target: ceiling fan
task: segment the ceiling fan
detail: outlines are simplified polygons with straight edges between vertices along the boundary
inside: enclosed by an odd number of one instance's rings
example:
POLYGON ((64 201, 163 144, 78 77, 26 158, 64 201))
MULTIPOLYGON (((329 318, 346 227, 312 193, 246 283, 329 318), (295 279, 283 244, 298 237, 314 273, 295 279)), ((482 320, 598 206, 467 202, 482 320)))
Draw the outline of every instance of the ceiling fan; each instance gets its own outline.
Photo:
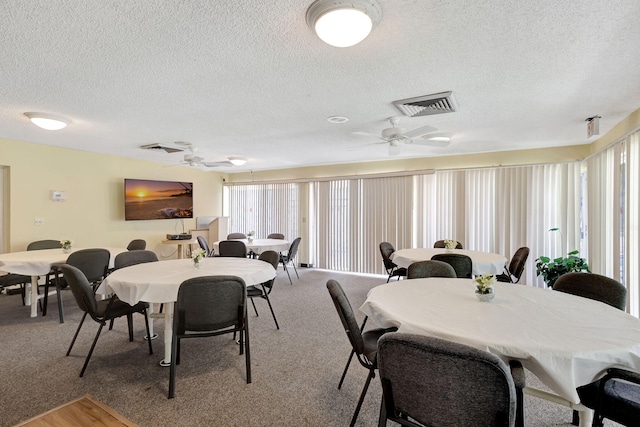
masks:
POLYGON ((234 165, 231 161, 227 161, 211 162, 205 161, 204 157, 196 155, 198 148, 191 143, 179 141, 175 144, 185 147, 189 150, 189 153, 184 154, 183 160, 178 163, 186 165, 193 167, 230 167, 234 165))
POLYGON ((437 132, 436 128, 429 126, 424 126, 411 130, 407 130, 398 126, 400 119, 396 116, 388 117, 391 127, 383 129, 380 135, 364 132, 352 132, 355 134, 369 137, 373 137, 382 140, 371 144, 389 144, 390 154, 399 154, 400 143, 407 144, 413 144, 437 147, 445 147, 449 145, 452 134, 448 132, 437 132))

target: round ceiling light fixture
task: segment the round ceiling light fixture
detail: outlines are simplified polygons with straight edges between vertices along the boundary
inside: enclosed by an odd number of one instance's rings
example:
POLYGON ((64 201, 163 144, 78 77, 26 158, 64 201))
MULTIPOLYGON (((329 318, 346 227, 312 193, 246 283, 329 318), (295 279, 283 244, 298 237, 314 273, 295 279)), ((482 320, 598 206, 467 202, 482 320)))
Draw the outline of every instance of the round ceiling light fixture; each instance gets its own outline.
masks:
POLYGON ((374 0, 317 0, 307 9, 306 18, 308 26, 327 44, 337 47, 349 47, 357 44, 366 38, 374 27, 380 22, 382 11, 378 3, 374 0))
POLYGON ((32 123, 39 127, 43 129, 50 130, 59 130, 65 128, 71 121, 65 118, 45 113, 27 112, 23 114, 30 119, 32 123))
POLYGON ((349 118, 348 118, 344 116, 331 116, 326 119, 327 121, 328 122, 334 124, 340 124, 345 123, 349 121, 349 118))
POLYGON ((247 161, 246 159, 239 157, 228 157, 229 163, 230 161, 233 165, 238 166, 244 165, 247 161))

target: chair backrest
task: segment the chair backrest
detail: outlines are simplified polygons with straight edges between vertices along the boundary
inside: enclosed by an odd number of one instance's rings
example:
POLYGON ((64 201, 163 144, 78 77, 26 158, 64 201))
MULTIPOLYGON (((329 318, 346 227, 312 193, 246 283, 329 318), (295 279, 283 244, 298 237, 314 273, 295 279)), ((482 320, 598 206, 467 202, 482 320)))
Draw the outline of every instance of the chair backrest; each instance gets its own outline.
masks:
POLYGON ((283 240, 285 239, 284 234, 278 233, 272 233, 267 236, 268 239, 278 239, 283 240))
POLYGON ((526 262, 528 258, 530 251, 528 247, 519 247, 514 254, 509 264, 508 271, 515 279, 514 283, 518 283, 523 272, 525 267, 526 262))
POLYGON ((133 251, 123 252, 117 255, 114 260, 114 268, 118 269, 138 264, 150 262, 154 262, 158 261, 158 257, 153 251, 143 250, 131 250, 133 251))
POLYGON ((68 264, 62 264, 60 267, 65 281, 71 289, 75 300, 81 310, 91 315, 91 317, 95 319, 95 314, 97 310, 97 304, 92 287, 87 278, 80 269, 68 264))
POLYGON ((413 262, 407 269, 407 279, 422 278, 435 277, 456 278, 457 276, 455 269, 449 264, 443 261, 431 260, 413 262))
MULTIPOLYGON (((435 242, 433 247, 436 248, 445 248, 446 246, 444 242, 444 240, 439 240, 435 242)), ((455 249, 463 249, 463 245, 459 242, 457 242, 456 245, 455 249)))
POLYGON ((179 287, 174 316, 174 327, 177 333, 181 335, 188 331, 194 331, 198 332, 213 331, 237 325, 244 317, 246 298, 246 284, 240 277, 232 276, 203 276, 185 280, 179 287))
POLYGON ((445 262, 451 265, 454 269, 458 278, 472 278, 472 261, 470 257, 466 255, 460 254, 446 253, 448 254, 436 254, 430 259, 445 262))
POLYGON ((396 267, 396 264, 392 261, 390 257, 395 251, 395 249, 391 243, 387 242, 380 242, 379 247, 382 257, 385 269, 389 273, 392 269, 396 267))
POLYGON ((210 256, 211 254, 210 248, 209 247, 207 241, 204 236, 197 236, 197 240, 200 247, 200 248, 204 250, 206 254, 206 256, 210 256))
POLYGON ((301 237, 297 237, 291 244, 287 253, 284 259, 288 262, 292 260, 296 257, 299 245, 301 241, 301 237))
POLYGON ((326 285, 346 333, 354 351, 358 355, 362 355, 364 351, 364 344, 361 332, 353 311, 352 307, 341 285, 336 280, 329 280, 326 285))
POLYGON ((567 273, 559 277, 554 284, 553 290, 567 293, 599 301, 605 303, 621 310, 626 310, 627 289, 621 283, 611 278, 593 273, 576 272, 567 273))
POLYGON ((401 333, 384 334, 378 342, 378 367, 383 389, 383 396, 387 417, 399 412, 425 425, 473 427, 478 426, 515 426, 516 391, 509 369, 503 360, 492 354, 469 346, 433 337, 401 333))
POLYGON ((27 247, 27 251, 36 250, 54 249, 63 247, 59 240, 40 240, 29 243, 27 247))
POLYGON ((247 257, 247 251, 246 246, 243 241, 233 240, 225 240, 219 242, 218 246, 219 252, 220 257, 247 257))
POLYGON ((142 239, 134 239, 128 244, 127 249, 127 250, 131 251, 132 250, 145 250, 146 248, 146 241, 142 239))
POLYGON ((100 280, 105 276, 109 266, 110 256, 111 256, 109 250, 98 248, 86 249, 76 251, 70 254, 67 259, 66 264, 73 266, 81 270, 84 275, 90 283, 95 283, 100 280))
POLYGON ((243 233, 235 232, 237 233, 232 233, 228 234, 227 239, 227 240, 234 239, 245 239, 247 238, 245 234, 243 233))
MULTIPOLYGON (((258 259, 269 263, 277 270, 278 265, 279 261, 279 256, 280 256, 278 252, 271 250, 262 252, 259 256, 258 259)), ((274 278, 262 284, 267 288, 272 288, 275 280, 275 276, 274 278)))

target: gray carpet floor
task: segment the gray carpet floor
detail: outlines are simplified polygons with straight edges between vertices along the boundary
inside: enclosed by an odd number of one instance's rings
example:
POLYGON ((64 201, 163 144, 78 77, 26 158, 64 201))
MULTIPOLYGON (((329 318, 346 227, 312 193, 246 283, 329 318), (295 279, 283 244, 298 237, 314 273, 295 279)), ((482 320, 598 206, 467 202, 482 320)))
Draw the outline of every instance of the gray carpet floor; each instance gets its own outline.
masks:
MULTIPOLYGON (((281 329, 277 331, 265 301, 257 299, 259 318, 250 310, 250 324, 253 384, 245 384, 244 359, 230 335, 183 341, 181 362, 177 370, 176 399, 167 399, 169 369, 159 366, 163 351, 163 319, 155 319, 155 330, 161 336, 154 342, 154 355, 148 355, 142 316, 134 315, 134 342, 128 342, 126 319, 118 319, 113 330, 104 329, 84 377, 78 376, 98 325, 87 319, 70 357, 64 355, 82 315, 69 291, 64 292, 66 323, 59 324, 55 297, 51 298, 47 317, 29 318, 29 308, 22 306, 20 295, 0 295, 0 397, 0 426, 10 426, 86 394, 90 394, 141 426, 347 426, 368 372, 358 364, 353 362, 341 391, 336 386, 351 349, 325 285, 329 278, 337 279, 343 286, 360 320, 364 317, 358 310, 370 289, 385 282, 387 277, 345 274, 314 269, 299 269, 300 279, 293 278, 293 285, 289 284, 286 274, 280 268, 271 298, 281 329)), ((571 409, 528 396, 525 400, 527 426, 570 426, 571 409)), ((381 389, 377 376, 372 382, 358 420, 357 426, 377 426, 381 389)), ((528 375, 528 383, 539 385, 535 376, 528 375)))

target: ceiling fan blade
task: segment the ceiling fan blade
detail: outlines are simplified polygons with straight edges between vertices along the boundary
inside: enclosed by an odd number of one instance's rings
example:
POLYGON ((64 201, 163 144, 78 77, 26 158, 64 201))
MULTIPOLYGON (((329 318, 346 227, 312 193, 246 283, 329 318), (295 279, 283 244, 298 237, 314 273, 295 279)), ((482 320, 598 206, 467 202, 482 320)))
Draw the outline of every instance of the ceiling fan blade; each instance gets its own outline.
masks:
POLYGON ((200 163, 204 166, 209 167, 230 167, 234 165, 229 161, 222 161, 220 162, 204 162, 200 163))
POLYGON ((374 145, 384 144, 388 144, 388 142, 383 140, 383 141, 367 143, 368 144, 363 144, 352 147, 347 148, 344 150, 349 151, 350 151, 358 149, 364 147, 366 147, 374 145))
POLYGON ((380 135, 376 134, 369 133, 365 132, 355 131, 357 132, 352 132, 352 133, 360 136, 373 137, 378 139, 382 139, 380 135))
POLYGON ((413 138, 412 143, 419 145, 431 146, 436 147, 445 147, 449 145, 453 136, 453 132, 433 132, 422 136, 421 138, 413 138))
POLYGON ((402 134, 404 136, 411 139, 419 137, 429 133, 437 131, 437 128, 435 128, 431 126, 424 126, 406 132, 402 134))

